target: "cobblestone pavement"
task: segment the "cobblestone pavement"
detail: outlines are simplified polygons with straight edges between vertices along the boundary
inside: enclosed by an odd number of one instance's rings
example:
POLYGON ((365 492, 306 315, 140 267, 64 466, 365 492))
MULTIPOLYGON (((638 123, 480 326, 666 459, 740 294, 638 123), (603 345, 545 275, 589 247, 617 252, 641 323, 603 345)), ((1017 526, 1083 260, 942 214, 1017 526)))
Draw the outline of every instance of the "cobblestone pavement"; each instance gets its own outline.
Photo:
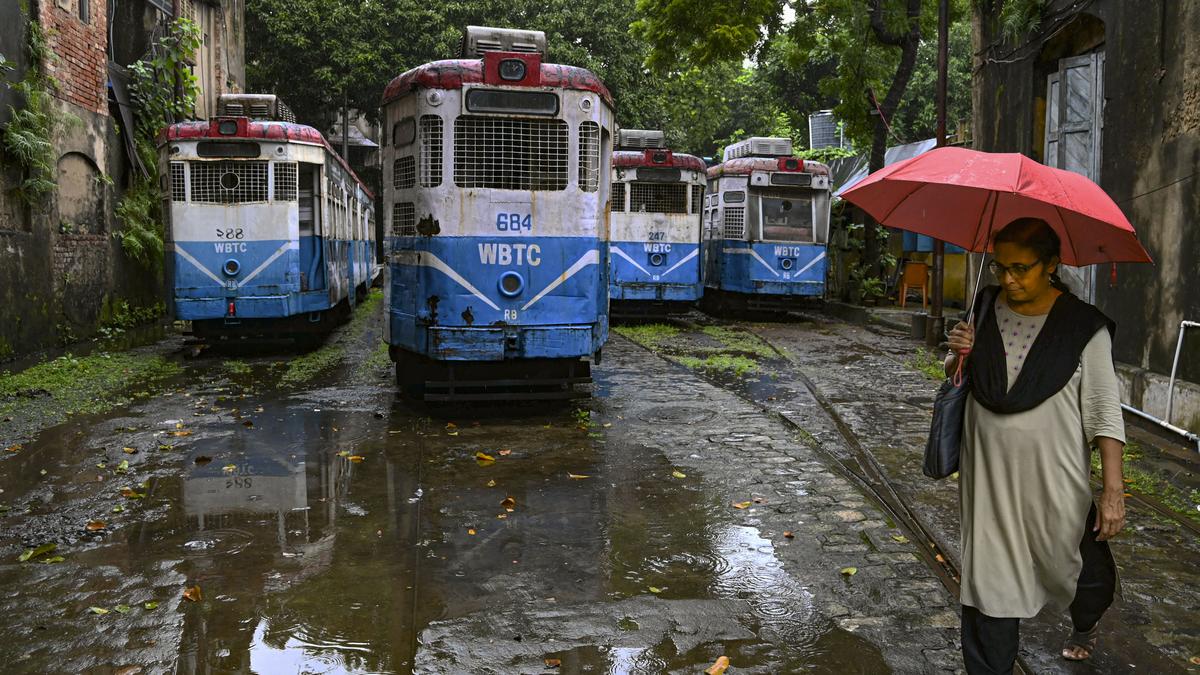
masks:
MULTIPOLYGON (((790 408, 788 395, 809 396, 797 373, 804 375, 881 463, 893 485, 955 562, 959 558, 957 484, 951 480, 932 482, 921 474, 920 463, 937 384, 916 374, 911 364, 917 351, 916 343, 897 335, 846 324, 822 321, 810 323, 758 324, 753 330, 786 354, 790 365, 774 373, 774 385, 786 393, 765 404, 803 423, 803 413, 790 408)), ((1128 526, 1112 546, 1122 580, 1123 596, 1105 618, 1099 652, 1089 664, 1068 664, 1057 655, 1069 628, 1067 617, 1045 614, 1023 624, 1023 660, 1037 673, 1173 673, 1199 670, 1190 660, 1200 653, 1200 540, 1188 529, 1133 500, 1128 500, 1128 526)))

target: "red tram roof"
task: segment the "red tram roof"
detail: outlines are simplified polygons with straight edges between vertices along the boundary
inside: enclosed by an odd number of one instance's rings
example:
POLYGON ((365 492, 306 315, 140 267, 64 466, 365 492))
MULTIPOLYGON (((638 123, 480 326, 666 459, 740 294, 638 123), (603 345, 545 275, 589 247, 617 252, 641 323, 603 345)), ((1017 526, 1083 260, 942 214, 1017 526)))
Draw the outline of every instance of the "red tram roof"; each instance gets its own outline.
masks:
POLYGON ((302 143, 322 146, 334 156, 340 164, 353 178, 373 202, 375 197, 373 193, 357 175, 347 162, 328 142, 318 130, 310 126, 288 122, 268 120, 256 120, 244 117, 214 117, 207 121, 192 121, 177 123, 164 128, 158 135, 159 146, 173 140, 225 139, 244 139, 302 143), (220 134, 219 123, 227 120, 238 121, 238 129, 236 134, 220 134))
POLYGON ((799 160, 798 168, 789 170, 784 167, 784 162, 791 159, 800 159, 793 157, 742 157, 727 161, 707 169, 707 175, 709 179, 730 175, 748 175, 754 171, 781 171, 804 172, 820 175, 829 175, 829 170, 827 166, 818 162, 807 160, 799 160))
MULTIPOLYGON (((417 88, 442 89, 459 89, 465 84, 485 83, 484 59, 454 59, 436 61, 416 67, 394 78, 385 89, 382 101, 384 105, 417 88)), ((596 75, 583 68, 565 65, 540 63, 540 81, 531 83, 523 82, 516 86, 542 86, 596 92, 609 106, 613 106, 613 99, 608 89, 596 75)), ((511 54, 515 58, 528 57, 528 54, 511 54)), ((509 87, 515 83, 503 82, 509 87)))
POLYGON ((613 153, 612 167, 616 168, 637 167, 672 167, 689 170, 697 171, 702 173, 706 171, 706 166, 700 158, 689 154, 677 154, 665 149, 647 149, 643 150, 620 150, 613 153), (663 161, 655 161, 654 156, 659 153, 666 153, 663 161))

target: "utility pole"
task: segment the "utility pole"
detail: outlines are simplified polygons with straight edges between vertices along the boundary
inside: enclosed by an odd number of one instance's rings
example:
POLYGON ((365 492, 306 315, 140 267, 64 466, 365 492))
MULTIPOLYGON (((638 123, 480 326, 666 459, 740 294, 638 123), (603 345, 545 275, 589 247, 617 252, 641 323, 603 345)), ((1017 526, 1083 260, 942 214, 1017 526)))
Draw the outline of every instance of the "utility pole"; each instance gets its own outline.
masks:
MULTIPOLYGON (((948 40, 949 0, 938 0, 938 43, 936 105, 936 146, 941 147, 946 145, 947 87, 948 71, 948 40)), ((926 332, 927 345, 937 347, 944 339, 945 321, 943 314, 944 265, 945 243, 940 240, 934 240, 932 274, 932 310, 927 319, 926 332)))

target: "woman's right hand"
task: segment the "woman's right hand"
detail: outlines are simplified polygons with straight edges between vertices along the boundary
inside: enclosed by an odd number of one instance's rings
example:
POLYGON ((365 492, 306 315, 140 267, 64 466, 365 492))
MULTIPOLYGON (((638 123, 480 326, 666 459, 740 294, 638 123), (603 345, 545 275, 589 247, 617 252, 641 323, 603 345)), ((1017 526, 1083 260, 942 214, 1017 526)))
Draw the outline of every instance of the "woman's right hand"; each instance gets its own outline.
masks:
POLYGON ((948 345, 951 350, 958 353, 970 352, 973 346, 974 340, 974 327, 964 322, 959 322, 950 331, 948 337, 948 345))

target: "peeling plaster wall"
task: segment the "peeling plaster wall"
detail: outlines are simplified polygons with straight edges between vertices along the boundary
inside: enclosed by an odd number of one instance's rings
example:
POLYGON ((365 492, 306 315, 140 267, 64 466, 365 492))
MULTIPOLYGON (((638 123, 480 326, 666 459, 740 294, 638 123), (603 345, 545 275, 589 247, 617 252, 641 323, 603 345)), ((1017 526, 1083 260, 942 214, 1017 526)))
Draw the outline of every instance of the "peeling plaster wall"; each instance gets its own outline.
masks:
MULTIPOLYGON (((1038 61, 1065 55, 1052 50, 1089 49, 1096 38, 1084 29, 1072 37, 1070 19, 1077 19, 1076 27, 1097 19, 1103 22, 1102 47, 1106 54, 1104 127, 1100 185, 1119 203, 1157 265, 1118 265, 1118 284, 1109 287, 1110 267, 1100 267, 1096 303, 1119 323, 1114 349, 1117 360, 1158 373, 1170 373, 1180 319, 1200 320, 1200 169, 1200 20, 1200 0, 1097 0, 1087 5, 1084 20, 1067 0, 1052 0, 1038 34, 1020 44, 992 44, 999 40, 995 24, 982 10, 975 10, 977 65, 973 87, 975 144, 980 150, 1020 152, 1041 160, 1046 71, 1050 64, 1038 61)), ((1200 332, 1193 332, 1185 343, 1180 373, 1188 380, 1200 383, 1200 332)))

